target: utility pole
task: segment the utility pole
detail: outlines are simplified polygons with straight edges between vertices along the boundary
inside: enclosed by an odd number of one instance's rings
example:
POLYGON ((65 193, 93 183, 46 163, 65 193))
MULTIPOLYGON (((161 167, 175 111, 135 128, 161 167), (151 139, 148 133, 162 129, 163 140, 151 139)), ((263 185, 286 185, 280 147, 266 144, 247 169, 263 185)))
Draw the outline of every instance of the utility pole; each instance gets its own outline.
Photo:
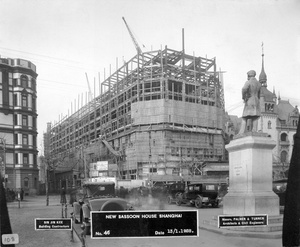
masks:
POLYGON ((49 158, 48 156, 45 160, 45 167, 44 165, 45 171, 45 182, 46 198, 46 206, 49 206, 49 195, 48 180, 48 166, 49 158))

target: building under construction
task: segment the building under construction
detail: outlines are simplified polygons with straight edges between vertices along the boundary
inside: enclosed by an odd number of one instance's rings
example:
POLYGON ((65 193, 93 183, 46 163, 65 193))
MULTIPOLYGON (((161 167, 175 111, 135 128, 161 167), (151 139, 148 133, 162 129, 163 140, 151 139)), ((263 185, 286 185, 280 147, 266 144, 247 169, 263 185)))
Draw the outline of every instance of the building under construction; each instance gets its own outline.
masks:
MULTIPOLYGON (((47 133, 49 140, 49 156, 76 156, 84 160, 84 174, 88 174, 88 164, 99 161, 108 161, 107 173, 103 172, 98 174, 111 175, 113 174, 119 178, 142 179, 147 180, 150 176, 167 175, 184 175, 201 174, 201 165, 207 161, 221 161, 225 158, 224 137, 224 96, 221 75, 217 70, 215 58, 211 59, 189 55, 182 51, 178 51, 166 48, 149 52, 140 52, 101 83, 101 92, 84 106, 71 115, 66 117, 50 127, 47 133)), ((79 173, 82 168, 76 167, 79 173)))

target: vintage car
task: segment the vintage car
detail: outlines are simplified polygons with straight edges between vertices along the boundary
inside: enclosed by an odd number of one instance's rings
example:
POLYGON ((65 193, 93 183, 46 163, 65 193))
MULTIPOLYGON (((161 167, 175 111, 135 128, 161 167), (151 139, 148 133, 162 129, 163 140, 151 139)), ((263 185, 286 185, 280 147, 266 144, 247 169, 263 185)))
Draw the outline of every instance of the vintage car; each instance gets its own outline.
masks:
POLYGON ((94 182, 85 182, 83 186, 82 198, 77 202, 73 202, 73 218, 76 223, 83 223, 82 227, 85 235, 90 235, 90 211, 116 211, 133 210, 132 205, 122 198, 115 197, 115 183, 111 181, 96 181, 94 182))
POLYGON ((176 196, 176 205, 180 206, 182 204, 187 204, 194 205, 198 208, 200 208, 204 205, 206 206, 210 205, 213 207, 218 207, 219 205, 220 198, 219 197, 219 184, 209 183, 191 183, 186 187, 184 192, 182 193, 178 193, 176 196))
POLYGON ((185 190, 185 183, 183 182, 177 182, 175 183, 165 185, 164 191, 165 197, 166 195, 167 203, 170 204, 171 204, 176 201, 176 196, 184 192, 185 190))

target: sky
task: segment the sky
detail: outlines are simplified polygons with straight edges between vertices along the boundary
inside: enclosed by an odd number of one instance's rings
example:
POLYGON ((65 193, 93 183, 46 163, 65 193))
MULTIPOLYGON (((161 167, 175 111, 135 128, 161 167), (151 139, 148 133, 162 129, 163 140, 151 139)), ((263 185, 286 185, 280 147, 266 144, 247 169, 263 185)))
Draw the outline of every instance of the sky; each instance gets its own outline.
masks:
POLYGON ((78 98, 85 103, 89 84, 93 94, 99 95, 99 81, 104 81, 104 75, 108 76, 110 68, 113 73, 123 60, 127 61, 136 55, 135 46, 122 19, 124 17, 143 51, 157 50, 166 47, 180 51, 182 47, 182 29, 184 29, 185 43, 185 53, 192 55, 216 59, 218 70, 223 71, 225 102, 225 109, 229 114, 241 116, 243 109, 241 89, 247 78, 246 73, 254 68, 258 78, 262 65, 262 42, 264 52, 265 70, 267 77, 268 89, 280 95, 281 99, 289 100, 292 105, 300 105, 300 1, 294 0, 99 0, 0 0, 0 57, 21 58, 33 62, 37 67, 37 92, 38 130, 38 150, 43 151, 43 138, 48 122, 58 122, 62 117, 74 112, 74 104, 78 105, 78 98))

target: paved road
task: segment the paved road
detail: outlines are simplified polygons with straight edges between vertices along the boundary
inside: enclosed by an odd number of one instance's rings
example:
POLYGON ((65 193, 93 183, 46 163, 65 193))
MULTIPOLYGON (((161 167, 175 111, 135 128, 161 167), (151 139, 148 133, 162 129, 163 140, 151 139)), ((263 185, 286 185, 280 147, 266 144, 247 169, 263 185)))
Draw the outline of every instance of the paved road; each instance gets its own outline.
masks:
MULTIPOLYGON (((178 237, 174 238, 170 237, 166 238, 150 238, 146 239, 136 238, 110 239, 104 239, 99 240, 91 239, 90 236, 87 236, 87 246, 90 247, 106 246, 123 247, 177 247, 190 246, 213 247, 239 247, 243 246, 260 247, 282 247, 281 239, 268 239, 254 238, 236 237, 232 237, 226 236, 208 231, 200 229, 199 232, 199 237, 178 237)), ((198 209, 199 215, 199 222, 203 222, 203 220, 207 219, 211 219, 213 216, 222 214, 222 208, 202 208, 198 209)), ((136 210, 159 210, 159 202, 155 201, 152 204, 148 202, 143 204, 144 205, 136 210)), ((195 209, 195 207, 170 205, 165 205, 165 210, 184 210, 195 209)), ((79 225, 75 225, 75 226, 79 233, 79 225)))
MULTIPOLYGON (((18 202, 9 203, 8 205, 13 232, 19 234, 20 240, 20 244, 15 246, 30 247, 40 246, 59 247, 75 247, 82 246, 75 233, 74 235, 74 243, 70 242, 70 231, 34 231, 34 219, 46 217, 57 218, 61 218, 61 207, 59 203, 59 196, 50 196, 50 204, 47 208, 45 205, 45 197, 39 196, 36 197, 26 197, 24 202, 21 203, 21 208, 18 208, 18 202)), ((219 246, 226 247, 238 247, 243 246, 260 247, 278 247, 282 246, 281 239, 261 239, 255 238, 233 237, 224 236, 219 234, 200 229, 199 232, 199 237, 153 238, 147 238, 141 239, 135 238, 92 240, 88 235, 87 240, 87 247, 97 247, 101 246, 110 247, 171 247, 194 246, 209 247, 219 246)), ((203 208, 199 210, 199 219, 211 218, 214 215, 222 214, 222 209, 203 208)), ((168 210, 189 209, 194 209, 194 208, 183 206, 179 207, 175 205, 168 205, 164 208, 168 210)), ((142 207, 143 210, 158 210, 157 204, 147 204, 147 207, 142 207)), ((79 230, 79 225, 77 224, 74 226, 79 230)), ((69 214, 71 209, 69 207, 69 214)))

